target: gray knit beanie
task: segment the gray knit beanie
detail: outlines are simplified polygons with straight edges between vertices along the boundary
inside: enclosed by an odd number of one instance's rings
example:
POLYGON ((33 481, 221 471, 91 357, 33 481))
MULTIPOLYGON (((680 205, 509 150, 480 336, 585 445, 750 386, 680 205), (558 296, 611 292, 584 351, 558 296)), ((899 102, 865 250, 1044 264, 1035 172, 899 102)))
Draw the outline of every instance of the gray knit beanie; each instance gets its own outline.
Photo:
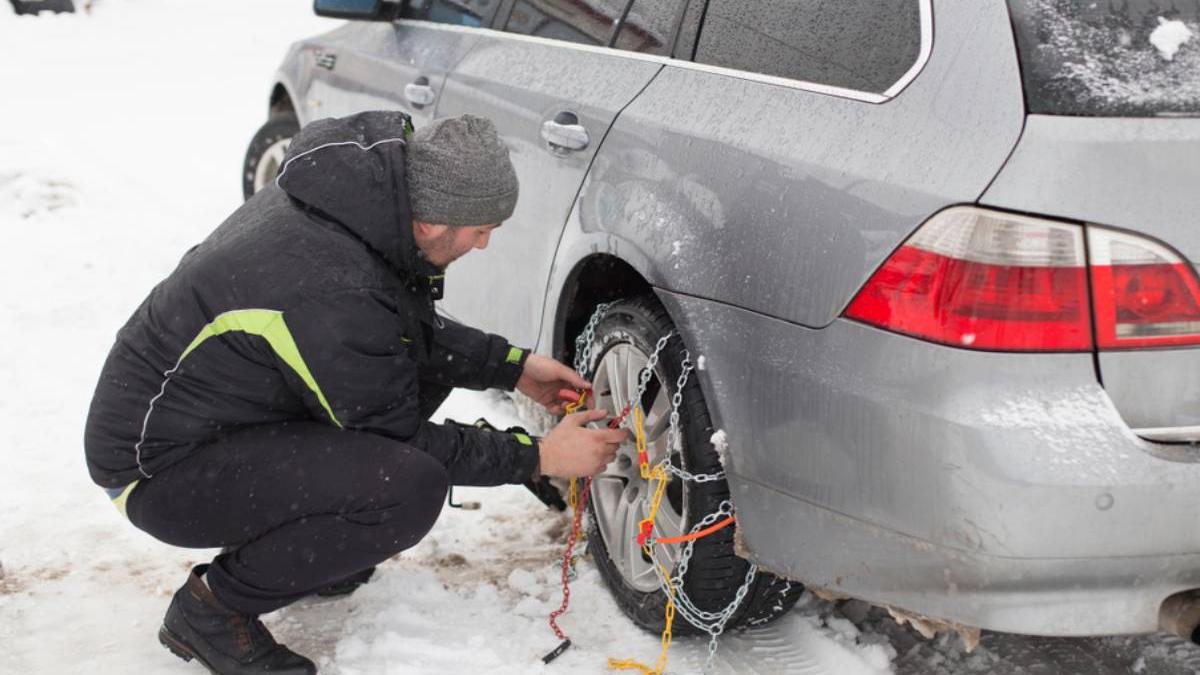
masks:
POLYGON ((506 147, 500 140, 492 122, 487 118, 466 114, 460 117, 441 120, 416 131, 407 144, 406 162, 408 190, 413 219, 427 223, 466 226, 498 223, 512 216, 518 196, 518 181, 506 147))

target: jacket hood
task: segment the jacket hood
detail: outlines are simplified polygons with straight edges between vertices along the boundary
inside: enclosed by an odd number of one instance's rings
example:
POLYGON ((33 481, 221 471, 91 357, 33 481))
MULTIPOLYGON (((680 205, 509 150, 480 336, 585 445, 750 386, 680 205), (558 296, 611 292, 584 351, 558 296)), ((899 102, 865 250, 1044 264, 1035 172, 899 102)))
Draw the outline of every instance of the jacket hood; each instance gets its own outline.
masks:
POLYGON ((391 111, 370 111, 347 117, 317 120, 304 128, 293 138, 275 183, 290 196, 335 221, 357 236, 393 267, 403 273, 420 273, 434 268, 420 257, 412 235, 411 218, 406 176, 406 143, 412 132, 411 121, 405 113, 391 111))

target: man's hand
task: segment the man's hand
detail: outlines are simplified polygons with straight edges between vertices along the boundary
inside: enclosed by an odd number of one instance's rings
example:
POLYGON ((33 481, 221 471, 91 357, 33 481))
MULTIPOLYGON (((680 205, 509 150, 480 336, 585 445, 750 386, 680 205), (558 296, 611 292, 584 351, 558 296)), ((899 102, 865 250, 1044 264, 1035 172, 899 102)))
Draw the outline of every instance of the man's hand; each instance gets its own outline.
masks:
POLYGON ((553 430, 539 441, 540 474, 563 478, 574 478, 594 475, 615 459, 619 445, 629 438, 625 429, 596 429, 585 427, 589 423, 603 420, 608 416, 605 410, 593 409, 567 415, 553 430))
POLYGON ((523 371, 516 385, 517 390, 545 407, 551 415, 561 415, 564 411, 564 403, 559 397, 558 392, 562 389, 588 389, 591 385, 570 368, 553 359, 536 354, 530 354, 525 362, 523 371))

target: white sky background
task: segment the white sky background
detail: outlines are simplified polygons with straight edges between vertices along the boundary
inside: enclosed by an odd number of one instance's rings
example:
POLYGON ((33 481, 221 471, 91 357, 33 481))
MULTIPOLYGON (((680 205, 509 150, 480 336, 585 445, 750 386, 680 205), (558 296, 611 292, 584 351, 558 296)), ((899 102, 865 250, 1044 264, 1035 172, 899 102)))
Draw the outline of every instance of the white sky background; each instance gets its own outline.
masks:
MULTIPOLYGON (((87 477, 81 444, 83 422, 95 382, 116 331, 152 287, 173 268, 180 256, 241 203, 239 171, 247 141, 265 118, 272 75, 291 41, 338 25, 313 16, 308 0, 100 0, 93 15, 17 17, 0 4, 0 316, 0 566, 0 673, 200 673, 201 666, 181 662, 158 645, 154 636, 171 593, 183 582, 189 565, 209 558, 209 552, 173 549, 150 538, 123 521, 87 477)), ((636 629, 619 613, 588 562, 573 589, 573 611, 562 623, 579 645, 548 669, 537 659, 556 644, 544 614, 558 604, 557 567, 565 518, 545 510, 519 487, 462 494, 485 503, 481 512, 446 511, 427 541, 384 566, 375 580, 350 599, 301 603, 267 619, 280 639, 316 660, 323 673, 605 673, 607 656, 656 658, 658 639, 636 629)), ((845 675, 886 672, 889 655, 885 647, 856 645, 853 628, 827 629, 815 610, 785 619, 810 657, 845 675)), ((472 394, 454 398, 442 412, 467 421, 485 413, 500 425, 511 423, 513 411, 497 398, 472 394)), ((700 645, 684 641, 672 655, 673 673, 695 669, 700 645)))

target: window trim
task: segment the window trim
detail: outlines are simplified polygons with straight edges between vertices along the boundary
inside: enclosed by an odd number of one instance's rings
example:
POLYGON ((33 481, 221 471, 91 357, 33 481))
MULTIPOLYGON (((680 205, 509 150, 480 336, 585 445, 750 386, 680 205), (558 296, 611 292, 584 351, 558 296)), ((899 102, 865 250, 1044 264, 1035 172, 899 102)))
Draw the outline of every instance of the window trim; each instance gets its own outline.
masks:
MULTIPOLYGON (((624 8, 619 16, 613 22, 608 35, 601 45, 587 45, 582 43, 552 38, 539 38, 558 44, 567 44, 604 49, 611 49, 626 16, 634 0, 627 0, 624 8)), ((500 21, 500 16, 498 12, 493 21, 492 29, 507 35, 529 35, 507 31, 506 27, 509 22, 518 0, 506 0, 503 21, 500 21)))
POLYGON ((482 33, 494 37, 526 42, 660 64, 664 66, 720 75, 873 104, 882 104, 894 99, 923 71, 931 56, 934 39, 932 0, 918 0, 921 20, 921 47, 916 60, 900 78, 882 93, 868 92, 777 76, 695 62, 667 56, 653 55, 601 46, 596 46, 505 31, 492 27, 470 27, 412 19, 400 19, 395 22, 400 25, 410 25, 449 31, 476 34, 482 33))
MULTIPOLYGON (((684 20, 692 1, 707 3, 707 0, 679 0, 679 6, 664 44, 662 46, 667 47, 665 56, 669 57, 674 54, 684 20)), ((620 51, 632 51, 619 49, 616 45, 630 13, 637 0, 628 0, 618 20, 615 24, 607 46, 612 49, 620 51)))

